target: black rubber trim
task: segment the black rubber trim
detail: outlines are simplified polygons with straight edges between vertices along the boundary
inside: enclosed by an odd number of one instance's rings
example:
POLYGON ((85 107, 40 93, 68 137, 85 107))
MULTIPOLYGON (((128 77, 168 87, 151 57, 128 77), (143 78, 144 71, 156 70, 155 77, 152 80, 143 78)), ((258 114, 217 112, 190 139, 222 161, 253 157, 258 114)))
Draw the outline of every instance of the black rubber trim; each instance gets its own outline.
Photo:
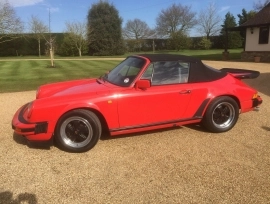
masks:
MULTIPOLYGON (((20 132, 24 133, 29 132, 34 132, 35 130, 35 128, 24 128, 26 129, 17 128, 20 129, 20 132)), ((12 129, 15 130, 16 128, 13 124, 12 127, 12 129)))
POLYGON ((219 70, 221 71, 230 73, 235 74, 234 77, 240 79, 253 79, 257 78, 260 74, 260 72, 259 71, 251 70, 242 69, 232 68, 223 68, 219 70))
MULTIPOLYGON (((47 132, 48 124, 47 122, 40 122, 35 124, 35 128, 25 128, 23 129, 19 128, 21 133, 28 132, 34 132, 36 134, 42 133, 46 133, 47 132)), ((21 123, 26 124, 34 124, 32 123, 31 123, 25 120, 23 116, 26 108, 27 108, 29 103, 28 103, 24 105, 21 110, 18 116, 18 119, 21 123)), ((13 124, 11 128, 15 130, 16 128, 13 124)))
POLYGON ((211 98, 208 98, 204 100, 196 112, 194 116, 195 117, 202 117, 203 113, 203 112, 205 109, 210 99, 211 98))
POLYGON ((23 116, 24 113, 26 108, 27 108, 27 107, 29 103, 28 103, 24 105, 20 112, 18 116, 18 119, 21 123, 26 124, 31 124, 31 123, 25 120, 23 116))
POLYGON ((35 129, 35 134, 44 133, 46 133, 47 132, 48 124, 47 122, 44 122, 36 124, 35 129))
POLYGON ((108 131, 113 132, 127 130, 134 129, 143 128, 156 126, 163 125, 167 125, 171 124, 174 125, 175 123, 182 122, 190 121, 200 119, 202 119, 202 117, 193 117, 195 118, 183 119, 175 120, 163 122, 158 123, 146 124, 134 126, 129 126, 121 128, 111 129, 108 131))
POLYGON ((259 101, 256 97, 255 99, 252 99, 252 107, 256 107, 260 105, 261 103, 262 105, 262 100, 259 101))

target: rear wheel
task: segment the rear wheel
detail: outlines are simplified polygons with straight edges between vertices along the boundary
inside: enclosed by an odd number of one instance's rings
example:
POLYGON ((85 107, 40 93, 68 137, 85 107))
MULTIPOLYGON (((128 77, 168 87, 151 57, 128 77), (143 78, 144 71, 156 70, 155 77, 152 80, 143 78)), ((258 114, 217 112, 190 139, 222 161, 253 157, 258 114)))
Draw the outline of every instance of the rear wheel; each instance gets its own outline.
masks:
POLYGON ((62 116, 58 122, 56 129, 55 139, 60 148, 67 151, 72 152, 84 152, 89 150, 95 146, 99 139, 101 134, 101 124, 97 116, 93 112, 86 110, 79 109, 75 110, 69 112, 62 116))
POLYGON ((204 126, 209 130, 216 133, 225 132, 233 128, 237 121, 239 116, 239 108, 237 103, 233 98, 224 96, 215 99, 210 103, 207 109, 203 119, 202 122, 203 126, 204 126))

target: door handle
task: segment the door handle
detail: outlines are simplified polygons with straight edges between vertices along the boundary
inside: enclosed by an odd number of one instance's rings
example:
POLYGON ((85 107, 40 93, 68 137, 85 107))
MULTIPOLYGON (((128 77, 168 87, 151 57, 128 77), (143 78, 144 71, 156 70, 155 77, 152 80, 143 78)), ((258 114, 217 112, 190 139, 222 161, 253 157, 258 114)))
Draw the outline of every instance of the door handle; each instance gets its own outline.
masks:
POLYGON ((180 94, 190 94, 191 92, 191 90, 184 90, 180 91, 180 94))

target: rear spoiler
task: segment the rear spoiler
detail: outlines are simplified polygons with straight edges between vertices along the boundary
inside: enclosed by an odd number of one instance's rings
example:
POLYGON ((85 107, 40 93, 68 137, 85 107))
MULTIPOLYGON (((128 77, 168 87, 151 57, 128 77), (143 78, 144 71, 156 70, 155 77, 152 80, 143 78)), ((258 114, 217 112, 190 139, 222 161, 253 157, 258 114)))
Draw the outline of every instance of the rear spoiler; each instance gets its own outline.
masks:
POLYGON ((230 68, 222 68, 220 71, 229 73, 235 77, 235 78, 242 79, 252 79, 257 78, 260 74, 260 72, 258 71, 242 69, 230 68))

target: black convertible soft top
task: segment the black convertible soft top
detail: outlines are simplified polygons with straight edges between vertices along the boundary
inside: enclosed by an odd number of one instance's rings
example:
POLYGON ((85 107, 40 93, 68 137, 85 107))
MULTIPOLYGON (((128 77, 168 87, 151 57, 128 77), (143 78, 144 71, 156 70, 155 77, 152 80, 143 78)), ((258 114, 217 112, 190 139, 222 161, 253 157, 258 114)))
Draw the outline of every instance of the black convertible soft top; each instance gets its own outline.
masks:
POLYGON ((205 65, 201 61, 201 60, 190 56, 171 54, 142 54, 137 56, 139 56, 144 57, 148 59, 152 62, 169 61, 177 61, 188 62, 190 63, 189 78, 189 83, 208 82, 220 79, 226 76, 228 72, 218 70, 205 65))

